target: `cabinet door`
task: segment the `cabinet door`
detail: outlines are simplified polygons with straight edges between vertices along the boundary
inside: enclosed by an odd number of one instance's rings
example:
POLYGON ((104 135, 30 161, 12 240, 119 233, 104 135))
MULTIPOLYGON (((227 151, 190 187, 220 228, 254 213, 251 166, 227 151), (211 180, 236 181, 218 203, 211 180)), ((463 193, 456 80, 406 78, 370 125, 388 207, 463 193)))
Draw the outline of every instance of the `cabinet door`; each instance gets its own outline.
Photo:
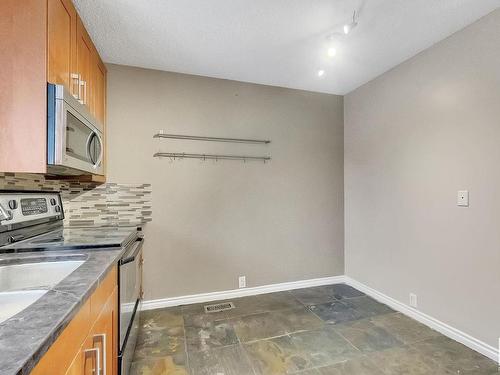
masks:
POLYGON ((97 350, 93 346, 93 341, 91 336, 87 337, 87 338, 65 374, 66 375, 97 375, 97 358, 98 360, 97 350))
POLYGON ((94 54, 93 69, 93 76, 92 80, 93 92, 93 104, 91 104, 92 113, 99 122, 102 127, 102 130, 104 130, 105 119, 106 113, 106 76, 107 72, 105 67, 96 50, 94 54))
POLYGON ((101 373, 108 375, 115 375, 117 367, 116 363, 117 359, 117 339, 117 331, 118 327, 117 323, 117 289, 116 287, 104 306, 92 330, 93 348, 98 348, 100 355, 98 368, 102 369, 101 373))
POLYGON ((80 18, 77 16, 77 47, 76 68, 79 78, 78 96, 81 103, 86 105, 90 112, 90 104, 92 101, 91 72, 93 44, 80 18))
POLYGON ((77 80, 72 79, 73 70, 75 65, 77 49, 76 50, 77 17, 76 11, 70 0, 48 0, 47 7, 47 41, 48 47, 47 78, 48 82, 52 83, 65 85, 69 89, 72 94, 77 94, 77 80))

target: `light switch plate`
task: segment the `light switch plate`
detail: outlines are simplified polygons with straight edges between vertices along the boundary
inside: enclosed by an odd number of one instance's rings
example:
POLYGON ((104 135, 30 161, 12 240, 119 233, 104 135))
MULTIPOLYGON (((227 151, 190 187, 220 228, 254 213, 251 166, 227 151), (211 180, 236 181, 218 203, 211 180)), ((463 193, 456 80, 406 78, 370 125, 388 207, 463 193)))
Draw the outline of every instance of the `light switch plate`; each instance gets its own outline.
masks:
POLYGON ((460 206, 465 206, 465 207, 469 206, 469 192, 466 190, 459 190, 457 194, 457 205, 460 206))

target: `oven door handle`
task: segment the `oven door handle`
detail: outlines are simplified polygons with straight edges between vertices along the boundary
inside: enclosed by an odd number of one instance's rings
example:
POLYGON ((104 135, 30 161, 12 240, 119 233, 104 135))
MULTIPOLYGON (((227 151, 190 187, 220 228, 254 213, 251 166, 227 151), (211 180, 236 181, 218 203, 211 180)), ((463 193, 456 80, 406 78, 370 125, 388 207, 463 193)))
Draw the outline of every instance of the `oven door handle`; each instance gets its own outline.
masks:
POLYGON ((134 250, 132 255, 125 257, 127 258, 122 258, 119 262, 119 264, 120 266, 135 261, 136 257, 139 252, 140 251, 143 239, 144 238, 138 238, 136 241, 136 247, 134 250))

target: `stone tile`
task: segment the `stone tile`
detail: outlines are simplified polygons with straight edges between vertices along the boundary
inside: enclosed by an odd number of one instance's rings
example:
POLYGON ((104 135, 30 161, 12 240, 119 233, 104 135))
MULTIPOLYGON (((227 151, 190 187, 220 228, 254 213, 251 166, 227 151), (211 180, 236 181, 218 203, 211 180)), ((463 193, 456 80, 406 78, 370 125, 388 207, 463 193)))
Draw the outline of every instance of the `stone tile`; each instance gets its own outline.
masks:
POLYGON ((325 303, 334 301, 335 297, 327 292, 329 291, 323 286, 307 288, 302 289, 292 290, 290 293, 298 300, 302 303, 306 305, 312 305, 325 303))
POLYGON ((403 343, 390 334, 383 328, 377 326, 367 319, 355 321, 334 326, 333 329, 339 333, 358 349, 364 353, 377 351, 403 345, 403 343))
POLYGON ((326 327, 325 329, 303 332, 290 335, 292 342, 308 360, 312 365, 312 367, 319 367, 341 362, 360 355, 360 352, 330 327, 326 327))
POLYGON ((149 359, 153 357, 164 357, 186 351, 185 350, 184 328, 182 327, 164 328, 148 328, 142 327, 138 336, 134 357, 134 361, 145 359, 149 359))
POLYGON ((151 310, 141 311, 140 316, 140 322, 142 326, 149 328, 169 328, 182 326, 184 324, 181 309, 178 307, 170 307, 172 308, 167 308, 151 310))
MULTIPOLYGON (((337 364, 319 368, 317 368, 319 375, 386 375, 378 369, 373 362, 364 356, 356 358, 341 362, 337 364)), ((406 374, 404 371, 400 374, 406 374)))
POLYGON ((307 354, 302 352, 293 344, 292 339, 288 336, 282 336, 276 338, 256 341, 243 346, 247 352, 256 374, 261 375, 275 375, 292 373, 313 367, 307 354))
POLYGON ((332 296, 337 299, 345 299, 358 297, 365 296, 364 293, 346 284, 334 284, 325 286, 326 293, 332 296))
POLYGON ((302 307, 302 304, 288 292, 279 292, 277 293, 264 294, 240 298, 230 300, 236 305, 234 309, 225 311, 228 318, 249 315, 258 313, 292 309, 302 307))
POLYGON ((271 313, 273 314, 275 320, 279 321, 285 327, 286 333, 291 333, 301 331, 318 329, 324 325, 324 322, 309 310, 302 306, 301 308, 289 310, 283 310, 271 313))
POLYGON ((186 326, 199 326, 200 324, 213 322, 231 318, 261 313, 302 307, 302 304, 288 292, 273 293, 225 300, 211 302, 200 304, 185 305, 181 307, 186 326), (213 313, 205 313, 204 306, 210 304, 222 303, 223 302, 233 302, 235 306, 234 309, 213 313))
POLYGON ((191 353, 189 353, 189 359, 190 375, 217 375, 221 374, 228 375, 254 375, 254 372, 247 355, 240 344, 221 348, 213 349, 191 353))
POLYGON ((287 329, 282 320, 282 317, 270 312, 265 312, 232 319, 230 321, 233 326, 236 333, 241 342, 246 342, 283 335, 287 333, 287 329))
POLYGON ((439 369, 437 365, 432 363, 427 357, 413 348, 404 346, 406 347, 398 347, 370 354, 369 357, 377 367, 381 369, 386 375, 398 375, 402 374, 413 375, 445 375, 450 374, 442 369, 439 369))
POLYGON ((324 322, 303 306, 297 309, 275 311, 262 313, 234 318, 229 321, 233 326, 236 333, 241 342, 248 342, 256 340, 275 337, 294 332, 316 329, 323 326, 324 322))
POLYGON ((160 357, 147 359, 134 362, 131 364, 130 375, 189 375, 186 365, 186 357, 185 353, 179 353, 173 356, 160 357))
POLYGON ((360 319, 361 315, 353 308, 340 301, 334 301, 334 302, 316 305, 312 305, 308 307, 310 310, 312 312, 325 322, 332 324, 336 324, 349 321, 360 319))
POLYGON ((183 316, 185 327, 190 326, 201 327, 217 321, 227 319, 227 315, 225 311, 209 313, 205 313, 204 306, 208 304, 212 304, 226 301, 218 301, 216 302, 212 302, 200 304, 182 305, 181 309, 183 316))
MULTIPOLYGON (((248 300, 253 308, 261 309, 265 311, 275 311, 296 308, 301 307, 300 303, 291 293, 287 292, 279 292, 275 293, 265 294, 249 297, 248 296, 248 300)), ((249 306, 245 306, 245 308, 252 308, 249 306)))
POLYGON ((292 374, 301 375, 319 375, 321 374, 317 371, 319 370, 312 368, 314 369, 311 369, 295 372, 292 374))
POLYGON ((378 302, 370 297, 364 296, 365 297, 360 297, 343 300, 344 303, 356 311, 359 318, 366 318, 384 314, 396 312, 386 305, 378 302))
POLYGON ((217 322, 222 321, 227 319, 227 317, 219 313, 203 313, 199 314, 187 314, 183 315, 185 327, 207 327, 217 322))
POLYGON ((453 340, 441 335, 440 337, 433 338, 414 344, 413 347, 427 358, 432 361, 438 366, 452 373, 463 375, 469 375, 498 374, 498 364, 484 356, 476 352, 453 340))
POLYGON ((385 329, 388 332, 399 340, 406 344, 410 344, 430 338, 440 336, 440 333, 400 313, 393 313, 389 314, 385 314, 377 316, 371 319, 374 324, 385 329))
POLYGON ((237 344, 238 343, 238 339, 232 325, 226 321, 219 321, 200 327, 189 326, 185 328, 187 348, 188 352, 207 350, 213 348, 237 344))

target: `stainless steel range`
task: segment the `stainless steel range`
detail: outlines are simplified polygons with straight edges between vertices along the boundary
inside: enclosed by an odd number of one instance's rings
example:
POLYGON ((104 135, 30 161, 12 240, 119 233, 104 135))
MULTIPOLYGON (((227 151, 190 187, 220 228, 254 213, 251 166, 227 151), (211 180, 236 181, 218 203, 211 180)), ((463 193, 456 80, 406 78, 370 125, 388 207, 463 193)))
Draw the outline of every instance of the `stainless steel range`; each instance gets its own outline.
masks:
POLYGON ((142 247, 143 239, 139 230, 135 227, 89 227, 63 228, 64 211, 60 194, 56 192, 40 192, 0 191, 0 253, 13 253, 47 251, 68 251, 81 249, 97 251, 112 248, 123 248, 124 252, 118 263, 119 311, 119 366, 121 374, 128 374, 135 346, 139 324, 139 313, 141 308, 142 294, 142 247))

